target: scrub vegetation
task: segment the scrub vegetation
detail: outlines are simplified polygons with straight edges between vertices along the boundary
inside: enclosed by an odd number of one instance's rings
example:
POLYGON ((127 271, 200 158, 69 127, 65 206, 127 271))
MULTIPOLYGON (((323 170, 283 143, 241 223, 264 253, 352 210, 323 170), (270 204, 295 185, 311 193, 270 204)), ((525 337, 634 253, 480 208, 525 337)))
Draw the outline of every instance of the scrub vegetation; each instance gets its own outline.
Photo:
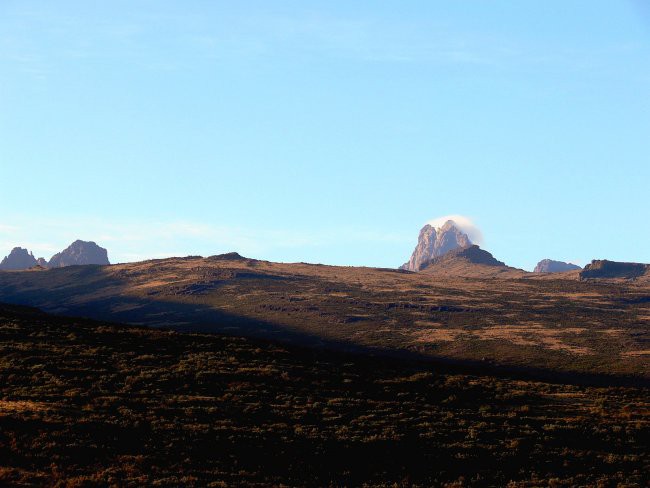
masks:
POLYGON ((226 335, 186 333, 50 316, 33 309, 0 305, 0 485, 31 486, 248 486, 513 486, 647 486, 649 479, 650 404, 646 387, 543 382, 521 376, 485 374, 444 364, 331 351, 226 335))

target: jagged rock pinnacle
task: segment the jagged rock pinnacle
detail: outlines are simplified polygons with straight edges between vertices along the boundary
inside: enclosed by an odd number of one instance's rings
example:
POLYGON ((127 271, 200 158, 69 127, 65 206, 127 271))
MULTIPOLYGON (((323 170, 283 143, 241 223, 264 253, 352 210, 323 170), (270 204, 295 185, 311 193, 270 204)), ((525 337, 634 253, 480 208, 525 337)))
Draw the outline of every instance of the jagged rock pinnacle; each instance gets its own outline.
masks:
POLYGON ((448 220, 442 227, 436 228, 428 224, 421 229, 416 247, 411 256, 408 262, 401 266, 400 269, 415 271, 420 270, 422 264, 426 263, 451 251, 458 248, 466 248, 471 247, 472 243, 467 235, 460 230, 454 221, 448 220))

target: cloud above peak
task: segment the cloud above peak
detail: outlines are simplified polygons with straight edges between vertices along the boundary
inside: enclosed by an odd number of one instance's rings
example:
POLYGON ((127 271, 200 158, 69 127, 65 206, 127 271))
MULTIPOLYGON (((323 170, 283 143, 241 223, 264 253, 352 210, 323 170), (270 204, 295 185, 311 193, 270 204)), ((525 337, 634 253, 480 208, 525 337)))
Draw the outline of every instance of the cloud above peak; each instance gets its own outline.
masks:
POLYGON ((454 214, 455 215, 449 215, 438 217, 428 221, 427 224, 437 228, 441 227, 449 220, 453 221, 459 229, 467 235, 473 243, 480 245, 483 243, 483 235, 480 229, 475 224, 472 219, 466 216, 454 214))

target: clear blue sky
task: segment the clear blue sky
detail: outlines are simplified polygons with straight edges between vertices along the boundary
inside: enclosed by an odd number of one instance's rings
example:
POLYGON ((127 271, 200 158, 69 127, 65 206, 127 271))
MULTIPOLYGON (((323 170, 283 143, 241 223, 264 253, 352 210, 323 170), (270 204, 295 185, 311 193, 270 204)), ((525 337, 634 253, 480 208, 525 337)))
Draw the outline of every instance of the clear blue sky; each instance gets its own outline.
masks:
POLYGON ((408 259, 423 223, 445 214, 468 215, 484 234, 484 247, 509 264, 530 269, 544 257, 587 263, 593 257, 650 262, 650 9, 644 1, 382 1, 80 1, 1 0, 0 5, 0 256, 20 244, 47 258, 76 238, 95 240, 108 249, 113 262, 169 255, 212 254, 233 250, 261 259, 395 267, 408 259))

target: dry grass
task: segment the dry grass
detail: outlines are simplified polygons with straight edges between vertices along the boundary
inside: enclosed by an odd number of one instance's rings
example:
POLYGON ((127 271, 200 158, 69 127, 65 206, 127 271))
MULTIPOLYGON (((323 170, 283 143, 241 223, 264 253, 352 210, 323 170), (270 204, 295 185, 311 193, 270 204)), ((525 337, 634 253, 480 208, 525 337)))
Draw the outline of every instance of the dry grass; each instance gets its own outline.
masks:
POLYGON ((41 412, 51 410, 51 406, 42 402, 38 402, 25 400, 16 400, 12 401, 8 400, 0 400, 0 416, 12 413, 41 412))

